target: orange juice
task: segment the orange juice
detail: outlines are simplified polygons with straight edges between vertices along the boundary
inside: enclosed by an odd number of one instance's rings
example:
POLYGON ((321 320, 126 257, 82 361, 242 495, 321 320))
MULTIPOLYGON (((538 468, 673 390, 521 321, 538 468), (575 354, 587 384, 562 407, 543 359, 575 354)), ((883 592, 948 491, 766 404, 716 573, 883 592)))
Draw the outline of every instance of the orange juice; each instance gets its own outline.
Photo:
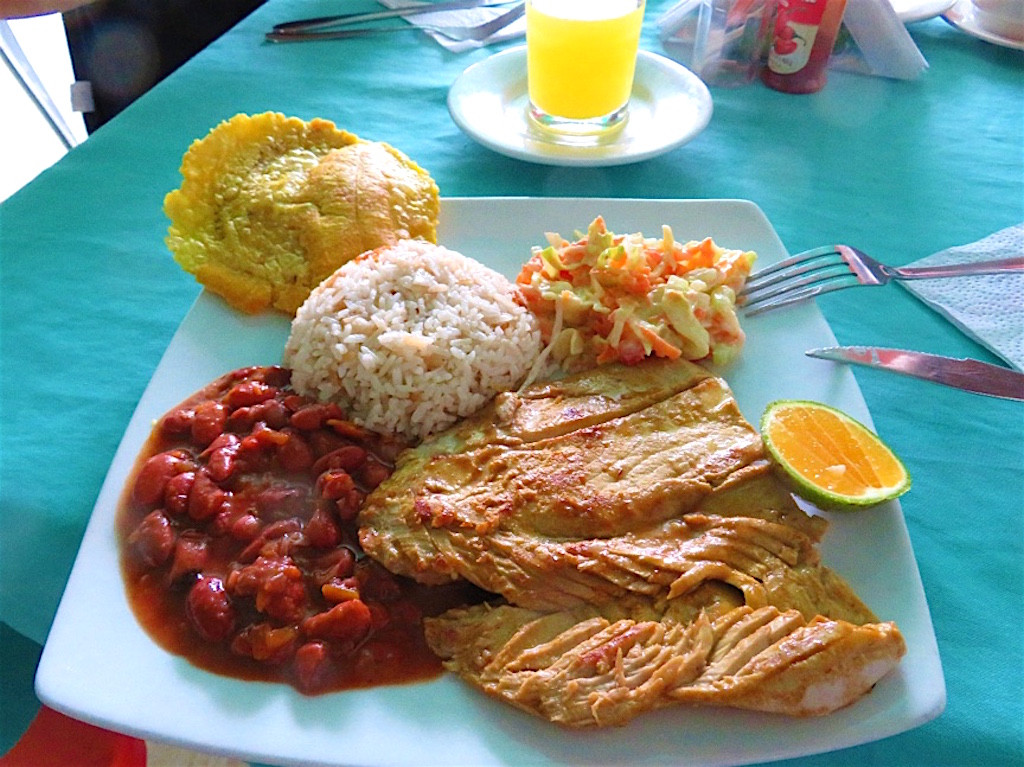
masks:
POLYGON ((643 0, 530 0, 527 5, 527 63, 529 96, 534 111, 565 120, 592 120, 615 114, 626 105, 631 93, 644 8, 643 0))

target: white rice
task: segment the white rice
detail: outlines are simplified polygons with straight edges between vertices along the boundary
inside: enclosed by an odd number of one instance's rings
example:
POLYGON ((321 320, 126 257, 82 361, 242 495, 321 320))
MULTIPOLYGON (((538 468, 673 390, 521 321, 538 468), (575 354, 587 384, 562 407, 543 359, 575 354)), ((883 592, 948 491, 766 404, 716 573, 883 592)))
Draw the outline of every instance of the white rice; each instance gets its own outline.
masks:
POLYGON ((540 354, 541 340, 537 319, 522 305, 516 286, 499 273, 456 252, 420 240, 403 240, 395 245, 370 252, 344 265, 314 290, 295 315, 283 362, 293 370, 292 385, 302 394, 340 405, 351 420, 372 430, 400 434, 418 440, 478 410, 497 393, 517 388, 540 354))

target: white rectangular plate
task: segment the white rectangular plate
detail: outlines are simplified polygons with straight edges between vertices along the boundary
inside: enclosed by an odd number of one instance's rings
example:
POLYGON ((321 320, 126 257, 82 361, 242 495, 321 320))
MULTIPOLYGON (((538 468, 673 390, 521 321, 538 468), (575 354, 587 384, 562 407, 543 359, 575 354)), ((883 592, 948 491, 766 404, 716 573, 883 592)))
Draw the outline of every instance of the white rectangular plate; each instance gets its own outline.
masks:
MULTIPOLYGON (((737 765, 829 751, 890 736, 935 718, 945 706, 945 687, 934 632, 902 512, 896 502, 855 514, 836 515, 822 546, 823 561, 844 576, 879 617, 898 622, 909 651, 899 667, 861 701, 828 717, 810 720, 727 710, 671 708, 643 716, 626 727, 600 731, 567 731, 492 700, 448 674, 432 682, 306 697, 283 685, 239 681, 206 673, 157 647, 140 628, 127 604, 120 574, 115 525, 116 505, 126 478, 156 418, 219 375, 245 365, 278 363, 290 324, 280 316, 244 317, 204 292, 184 319, 134 413, 101 491, 41 659, 36 684, 40 700, 57 710, 115 731, 251 761, 311 765, 663 765, 737 765)), ((753 203, 738 201, 447 198, 442 201, 439 243, 482 261, 512 278, 548 230, 568 237, 602 214, 613 231, 660 235, 662 224, 670 224, 679 240, 712 237, 724 247, 756 250, 763 265, 785 256, 784 247, 762 212, 753 203)), ((846 368, 804 357, 805 349, 835 344, 831 332, 813 303, 744 321, 749 340, 739 360, 723 371, 748 419, 756 423, 766 403, 777 398, 806 398, 830 403, 871 424, 854 379, 846 368)))

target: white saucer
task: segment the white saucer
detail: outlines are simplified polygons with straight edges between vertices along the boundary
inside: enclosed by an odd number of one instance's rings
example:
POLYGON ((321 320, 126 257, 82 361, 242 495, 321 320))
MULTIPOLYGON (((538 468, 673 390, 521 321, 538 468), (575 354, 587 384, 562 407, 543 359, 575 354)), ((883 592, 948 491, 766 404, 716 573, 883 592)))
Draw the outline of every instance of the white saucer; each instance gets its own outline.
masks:
POLYGON ((664 153, 693 139, 707 126, 713 110, 710 92, 698 77, 675 61, 643 50, 639 54, 628 119, 624 127, 605 141, 595 145, 575 146, 557 143, 527 119, 526 48, 521 46, 497 54, 468 68, 451 87, 448 97, 449 112, 460 129, 483 145, 501 154, 541 164, 568 166, 607 166, 637 162, 664 153))
POLYGON ((942 14, 955 4, 956 0, 889 0, 899 18, 904 24, 917 22, 933 18, 942 14))
POLYGON ((988 30, 979 23, 972 0, 960 0, 942 16, 947 22, 967 33, 984 41, 997 45, 1018 50, 1024 50, 1024 40, 1015 39, 1003 36, 988 30))

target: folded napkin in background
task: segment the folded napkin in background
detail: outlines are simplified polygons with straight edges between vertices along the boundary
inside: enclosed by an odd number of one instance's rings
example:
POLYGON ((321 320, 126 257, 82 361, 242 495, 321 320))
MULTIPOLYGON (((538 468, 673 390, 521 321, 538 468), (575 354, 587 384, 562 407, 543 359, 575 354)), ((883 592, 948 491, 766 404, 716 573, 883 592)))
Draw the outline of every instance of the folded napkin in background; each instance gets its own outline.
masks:
MULTIPOLYGON (((408 17, 407 22, 417 26, 471 26, 484 23, 510 10, 511 6, 507 4, 502 6, 482 7, 470 9, 423 13, 408 17)), ((502 30, 482 41, 454 41, 440 34, 425 29, 427 34, 448 50, 456 53, 483 47, 500 42, 514 39, 525 35, 526 25, 525 18, 519 18, 502 30)), ((428 4, 406 0, 380 0, 381 4, 389 8, 408 7, 428 4)))
POLYGON ((848 0, 842 23, 849 36, 846 46, 837 45, 830 60, 830 68, 896 79, 910 80, 915 78, 929 66, 889 0, 848 0))
MULTIPOLYGON (((1024 372, 1024 274, 1001 274, 997 275, 975 275, 962 277, 907 281, 899 283, 930 307, 945 317, 962 331, 1017 369, 1024 372)), ((953 247, 914 262, 908 266, 932 266, 1024 256, 1024 223, 999 231, 975 243, 953 247)))

